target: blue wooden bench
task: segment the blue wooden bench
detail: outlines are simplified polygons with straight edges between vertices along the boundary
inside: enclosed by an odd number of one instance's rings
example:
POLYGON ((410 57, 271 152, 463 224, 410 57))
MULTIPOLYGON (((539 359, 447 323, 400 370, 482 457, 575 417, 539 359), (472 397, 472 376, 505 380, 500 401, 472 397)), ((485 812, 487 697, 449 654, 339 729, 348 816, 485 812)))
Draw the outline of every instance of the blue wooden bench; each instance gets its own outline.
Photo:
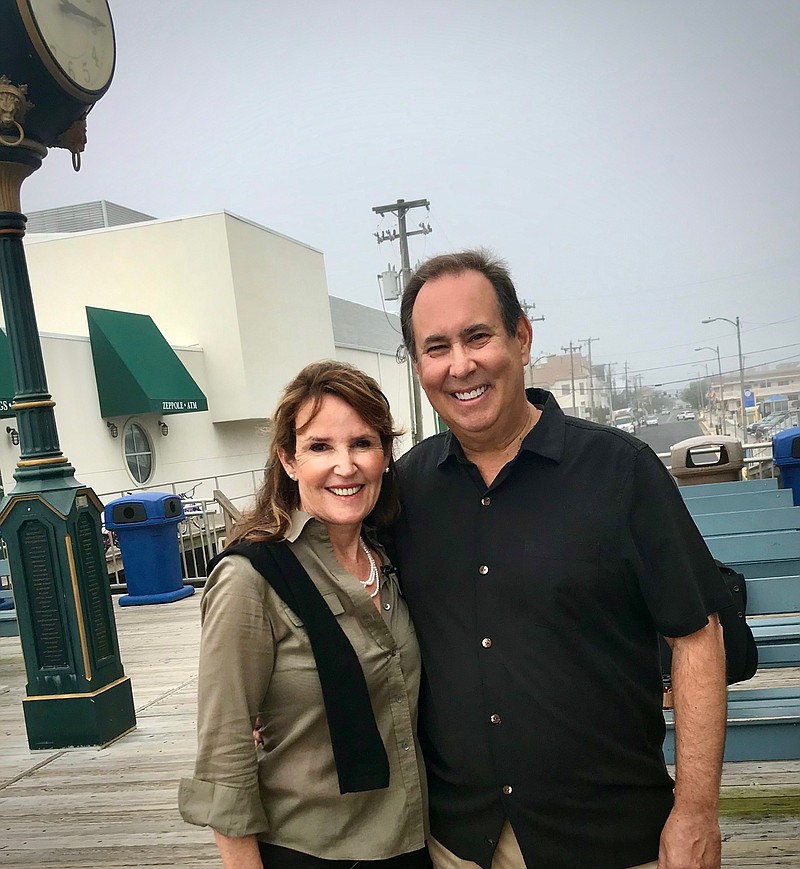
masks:
MULTIPOLYGON (((730 689, 728 695, 728 724, 724 760, 729 761, 741 761, 796 760, 800 755, 800 688, 749 689, 730 689)), ((668 730, 664 745, 664 752, 667 763, 675 763, 674 740, 674 724, 672 712, 664 711, 668 730)))
MULTIPOLYGON (((759 668, 800 667, 800 507, 793 506, 791 491, 778 489, 776 480, 765 479, 684 487, 680 490, 688 508, 714 556, 744 575, 747 580, 747 617, 757 642, 759 653, 759 668)), ((774 688, 747 688, 746 684, 729 690, 726 760, 787 760, 800 758, 800 687, 774 688)), ((672 713, 665 712, 668 728, 664 755, 674 763, 674 737, 672 713)))

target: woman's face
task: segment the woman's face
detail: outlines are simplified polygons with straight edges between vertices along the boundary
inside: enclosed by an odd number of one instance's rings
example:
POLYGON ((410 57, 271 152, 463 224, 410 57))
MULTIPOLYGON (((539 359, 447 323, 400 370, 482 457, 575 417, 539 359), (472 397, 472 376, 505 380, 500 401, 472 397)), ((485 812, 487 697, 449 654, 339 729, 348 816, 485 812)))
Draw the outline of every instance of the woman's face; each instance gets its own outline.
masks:
POLYGON ((372 510, 379 496, 383 473, 390 461, 383 451, 379 433, 367 424, 351 406, 337 396, 325 395, 315 416, 311 418, 313 403, 310 399, 302 405, 296 419, 296 448, 294 457, 281 452, 280 459, 286 472, 298 481, 301 509, 328 525, 359 528, 363 520, 372 510))

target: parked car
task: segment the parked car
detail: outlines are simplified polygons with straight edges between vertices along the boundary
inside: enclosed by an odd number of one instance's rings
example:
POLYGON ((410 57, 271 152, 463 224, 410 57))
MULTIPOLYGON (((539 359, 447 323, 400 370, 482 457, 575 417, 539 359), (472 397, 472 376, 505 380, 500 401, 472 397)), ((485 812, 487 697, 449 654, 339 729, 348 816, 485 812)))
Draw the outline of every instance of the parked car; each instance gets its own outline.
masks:
POLYGON ((684 412, 684 420, 695 420, 696 418, 695 412, 691 410, 684 412))
POLYGON ((800 412, 796 411, 786 411, 771 415, 775 418, 766 417, 759 423, 754 436, 759 440, 768 440, 779 431, 798 425, 800 422, 800 412))
POLYGON ((789 415, 789 411, 776 411, 764 417, 759 421, 749 424, 747 428, 749 433, 754 434, 767 432, 785 420, 789 415))
POLYGON ((686 416, 684 411, 677 413, 676 419, 677 421, 681 421, 685 420, 686 416))
POLYGON ((654 416, 646 418, 645 423, 646 426, 655 426, 659 425, 659 420, 657 416, 654 416))

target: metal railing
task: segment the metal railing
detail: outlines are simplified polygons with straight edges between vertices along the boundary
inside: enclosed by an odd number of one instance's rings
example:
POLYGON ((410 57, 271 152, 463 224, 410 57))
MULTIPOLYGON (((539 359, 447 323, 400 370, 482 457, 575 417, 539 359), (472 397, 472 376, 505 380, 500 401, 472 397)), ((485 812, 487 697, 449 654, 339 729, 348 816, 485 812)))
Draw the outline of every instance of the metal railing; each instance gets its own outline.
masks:
POLYGON ((264 472, 264 468, 258 468, 206 477, 197 477, 171 482, 158 483, 136 488, 98 494, 99 499, 104 503, 126 495, 149 491, 166 492, 182 498, 213 501, 215 490, 224 491, 229 500, 241 508, 251 499, 261 482, 264 472))

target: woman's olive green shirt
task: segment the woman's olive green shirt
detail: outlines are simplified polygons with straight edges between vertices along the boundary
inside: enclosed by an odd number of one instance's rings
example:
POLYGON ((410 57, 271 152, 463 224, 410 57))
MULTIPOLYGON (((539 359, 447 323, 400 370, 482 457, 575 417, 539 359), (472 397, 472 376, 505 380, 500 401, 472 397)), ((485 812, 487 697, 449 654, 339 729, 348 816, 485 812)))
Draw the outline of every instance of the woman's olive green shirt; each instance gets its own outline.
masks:
POLYGON ((181 781, 179 806, 185 820, 236 838, 255 833, 258 839, 326 859, 376 860, 422 848, 427 832, 427 798, 421 754, 416 741, 417 705, 421 665, 418 645, 408 611, 393 577, 382 577, 380 614, 360 582, 338 564, 324 524, 298 511, 287 538, 290 547, 317 586, 359 656, 390 767, 390 787, 361 793, 340 794, 320 683, 308 637, 302 623, 244 556, 230 556, 222 560, 208 578, 201 604, 202 630, 198 685, 198 750, 194 777, 181 781), (252 731, 257 715, 262 721, 263 748, 254 749, 252 731))

